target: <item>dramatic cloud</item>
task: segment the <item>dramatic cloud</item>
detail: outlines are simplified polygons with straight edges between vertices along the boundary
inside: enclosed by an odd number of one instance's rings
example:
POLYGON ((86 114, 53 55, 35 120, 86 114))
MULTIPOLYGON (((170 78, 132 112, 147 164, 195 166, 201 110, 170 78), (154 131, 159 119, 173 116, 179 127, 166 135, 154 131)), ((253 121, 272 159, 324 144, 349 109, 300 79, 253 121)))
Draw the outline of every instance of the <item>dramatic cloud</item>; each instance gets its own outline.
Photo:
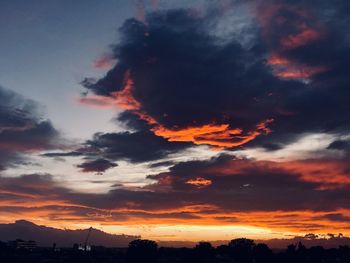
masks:
POLYGON ((57 147, 58 133, 49 120, 43 119, 39 112, 38 105, 33 101, 24 98, 18 94, 0 87, 0 168, 4 169, 9 165, 19 164, 23 157, 22 153, 29 153, 57 147))
POLYGON ((248 112, 242 113, 244 98, 249 97, 255 105, 253 98, 258 93, 263 96, 268 94, 267 90, 257 88, 253 91, 248 91, 244 94, 234 89, 235 78, 231 83, 232 72, 237 72, 237 86, 256 86, 252 77, 259 73, 263 82, 280 82, 267 71, 260 73, 260 68, 265 67, 261 60, 243 67, 240 63, 244 63, 254 56, 254 51, 246 51, 237 43, 222 46, 215 44, 215 39, 204 31, 205 21, 193 18, 190 13, 183 11, 172 11, 164 14, 157 13, 149 17, 146 25, 134 20, 127 21, 121 30, 122 34, 122 42, 114 50, 118 63, 106 76, 95 83, 87 80, 82 83, 98 95, 106 97, 110 96, 114 98, 118 107, 130 111, 151 126, 151 131, 158 136, 177 142, 182 141, 198 144, 207 144, 217 147, 233 147, 246 143, 261 134, 265 134, 270 131, 267 126, 273 121, 270 115, 255 107, 248 112), (253 110, 261 116, 251 116, 252 120, 244 121, 244 115, 253 115, 253 110), (236 108, 238 113, 233 113, 236 108))
POLYGON ((211 31, 218 18, 212 16, 210 12, 203 16, 194 15, 190 10, 172 10, 155 12, 147 15, 144 22, 131 19, 126 22, 120 30, 121 40, 113 49, 113 56, 118 63, 102 78, 98 80, 85 79, 82 84, 95 94, 92 99, 115 101, 115 106, 130 112, 149 125, 148 129, 156 135, 164 138, 170 142, 189 142, 209 145, 216 149, 233 148, 244 145, 258 145, 272 149, 269 145, 281 145, 292 141, 305 133, 316 132, 349 132, 349 117, 348 97, 346 65, 350 59, 350 48, 345 33, 345 24, 336 23, 338 12, 344 19, 342 7, 323 4, 318 7, 309 3, 295 2, 253 1, 248 3, 255 11, 255 30, 256 36, 250 45, 245 45, 234 38, 223 41, 211 31))

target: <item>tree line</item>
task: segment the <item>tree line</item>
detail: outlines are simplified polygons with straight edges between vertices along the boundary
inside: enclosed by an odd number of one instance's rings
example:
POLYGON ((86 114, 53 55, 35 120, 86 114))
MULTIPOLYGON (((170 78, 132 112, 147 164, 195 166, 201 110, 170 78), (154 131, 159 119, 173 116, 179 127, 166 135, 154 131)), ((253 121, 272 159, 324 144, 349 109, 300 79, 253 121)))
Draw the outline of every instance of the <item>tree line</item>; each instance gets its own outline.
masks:
POLYGON ((10 246, 6 243, 0 243, 0 261, 5 263, 9 262, 14 263, 20 262, 21 263, 48 263, 53 262, 58 263, 63 262, 68 263, 72 262, 77 263, 82 262, 89 263, 178 263, 200 262, 205 263, 281 263, 345 263, 350 263, 350 248, 347 246, 340 246, 337 248, 326 249, 320 246, 316 246, 307 248, 300 242, 297 244, 292 244, 283 250, 273 250, 263 243, 256 244, 253 240, 244 238, 232 239, 228 244, 215 247, 209 242, 199 242, 194 248, 183 248, 159 247, 155 241, 143 239, 139 239, 131 241, 128 247, 124 249, 97 247, 92 246, 91 251, 83 251, 72 248, 67 249, 47 248, 38 248, 33 250, 19 249, 10 246))

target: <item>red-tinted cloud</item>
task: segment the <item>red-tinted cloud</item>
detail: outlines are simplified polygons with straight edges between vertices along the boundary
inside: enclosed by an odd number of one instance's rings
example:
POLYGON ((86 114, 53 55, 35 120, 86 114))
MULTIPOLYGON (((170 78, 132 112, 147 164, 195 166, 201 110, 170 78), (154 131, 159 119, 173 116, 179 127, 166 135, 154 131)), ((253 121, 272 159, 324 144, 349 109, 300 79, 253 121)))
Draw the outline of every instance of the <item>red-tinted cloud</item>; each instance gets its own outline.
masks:
POLYGON ((112 68, 115 62, 112 55, 110 54, 105 54, 95 60, 93 64, 96 69, 104 70, 112 68))
POLYGON ((273 54, 267 59, 267 64, 272 67, 272 71, 274 75, 280 78, 289 79, 308 79, 317 74, 323 73, 329 69, 325 66, 311 66, 292 61, 285 58, 280 55, 273 54))
POLYGON ((88 96, 78 98, 78 102, 82 104, 90 107, 103 108, 108 109, 115 108, 116 106, 116 102, 115 98, 111 97, 103 96, 92 95, 88 95, 88 96))
POLYGON ((296 59, 289 55, 295 51, 304 47, 323 40, 326 36, 326 30, 313 12, 305 6, 300 4, 275 3, 269 1, 263 5, 259 5, 257 12, 257 18, 261 25, 265 40, 271 50, 267 62, 272 68, 275 76, 286 79, 308 79, 317 74, 323 73, 329 69, 326 65, 319 64, 319 65, 304 63, 296 59))

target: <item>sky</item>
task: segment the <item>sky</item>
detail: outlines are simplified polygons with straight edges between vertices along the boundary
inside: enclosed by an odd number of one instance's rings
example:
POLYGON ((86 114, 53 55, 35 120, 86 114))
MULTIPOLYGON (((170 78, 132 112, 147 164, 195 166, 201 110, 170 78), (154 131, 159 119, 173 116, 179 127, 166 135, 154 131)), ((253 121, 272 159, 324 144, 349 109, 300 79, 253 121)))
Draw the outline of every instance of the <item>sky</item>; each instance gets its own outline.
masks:
POLYGON ((258 239, 285 238, 313 233, 323 236, 340 233, 350 236, 350 93, 349 89, 350 35, 349 22, 350 4, 344 0, 329 1, 293 0, 197 0, 110 0, 100 1, 30 0, 9 0, 0 2, 0 223, 8 223, 23 219, 42 225, 72 229, 94 227, 112 233, 123 233, 156 240, 225 240, 243 236, 258 239))

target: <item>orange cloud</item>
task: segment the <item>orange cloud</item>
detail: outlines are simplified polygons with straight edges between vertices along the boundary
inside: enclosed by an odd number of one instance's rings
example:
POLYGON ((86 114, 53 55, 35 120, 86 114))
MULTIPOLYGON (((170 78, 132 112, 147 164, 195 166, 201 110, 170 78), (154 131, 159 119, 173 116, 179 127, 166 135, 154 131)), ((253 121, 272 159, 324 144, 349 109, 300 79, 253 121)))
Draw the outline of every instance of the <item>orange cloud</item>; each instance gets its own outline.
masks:
POLYGON ((266 63, 272 67, 272 71, 274 75, 280 78, 287 79, 308 79, 317 74, 324 72, 328 70, 328 68, 324 66, 312 66, 295 62, 273 52, 268 59, 266 63))
POLYGON ((289 60, 277 54, 272 53, 269 57, 267 61, 267 64, 275 66, 276 65, 287 65, 291 62, 289 60))
POLYGON ((318 160, 306 160, 292 161, 280 163, 277 163, 277 167, 278 166, 289 171, 298 173, 301 175, 301 179, 305 181, 320 183, 321 184, 320 189, 324 190, 329 189, 341 188, 350 185, 350 178, 347 169, 346 165, 343 161, 339 160, 318 160))
POLYGON ((308 182, 311 182, 320 184, 319 190, 334 189, 346 187, 350 185, 350 178, 347 165, 343 160, 338 160, 312 159, 280 162, 266 161, 260 161, 250 162, 245 159, 234 159, 230 162, 226 162, 224 166, 216 166, 206 167, 204 171, 200 170, 201 174, 215 174, 218 176, 223 176, 242 173, 242 171, 248 171, 259 168, 261 171, 268 170, 282 170, 299 176, 300 180, 308 182))
POLYGON ((118 107, 123 109, 130 110, 139 110, 141 106, 139 102, 135 99, 132 93, 133 91, 133 87, 134 83, 130 75, 130 71, 127 71, 125 75, 124 84, 124 86, 122 90, 115 92, 112 93, 112 96, 116 99, 116 103, 118 107))
POLYGON ((127 110, 139 110, 141 105, 134 97, 132 93, 133 85, 133 81, 130 76, 130 72, 128 70, 125 75, 123 89, 112 93, 108 96, 90 95, 85 97, 81 97, 78 101, 82 104, 89 106, 100 108, 119 108, 127 110))
POLYGON ((303 65, 305 66, 299 66, 299 69, 298 69, 294 67, 287 67, 283 69, 273 69, 273 74, 278 77, 280 78, 289 79, 308 79, 315 75, 326 71, 328 69, 325 67, 310 67, 303 65))
POLYGON ((187 184, 193 185, 199 187, 204 187, 208 186, 212 184, 212 181, 211 180, 200 177, 196 177, 198 178, 191 179, 185 182, 187 184))
POLYGON ((242 129, 238 128, 232 128, 227 124, 209 124, 201 126, 194 127, 190 127, 179 129, 168 129, 161 125, 156 126, 152 130, 156 135, 167 139, 172 142, 193 142, 194 144, 201 145, 203 144, 208 145, 215 147, 219 149, 227 148, 236 147, 240 146, 254 139, 263 133, 267 134, 271 131, 266 126, 273 121, 273 118, 265 121, 258 124, 255 130, 243 133, 242 129))

